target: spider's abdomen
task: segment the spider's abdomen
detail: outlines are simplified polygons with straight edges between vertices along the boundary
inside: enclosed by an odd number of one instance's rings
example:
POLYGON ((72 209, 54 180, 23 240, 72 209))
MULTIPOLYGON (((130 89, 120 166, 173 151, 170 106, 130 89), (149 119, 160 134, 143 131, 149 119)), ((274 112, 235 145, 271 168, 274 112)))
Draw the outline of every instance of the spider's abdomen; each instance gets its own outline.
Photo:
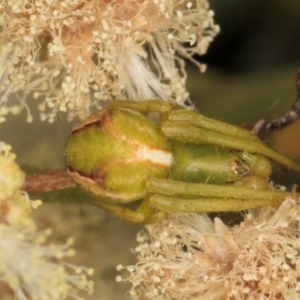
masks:
POLYGON ((87 192, 103 199, 124 203, 133 201, 144 197, 146 193, 145 188, 145 182, 148 177, 157 177, 164 178, 168 176, 170 168, 173 162, 173 156, 168 142, 158 128, 153 122, 142 115, 134 111, 125 109, 108 109, 91 116, 75 128, 68 139, 65 152, 66 163, 68 171, 77 184, 83 188, 87 192))

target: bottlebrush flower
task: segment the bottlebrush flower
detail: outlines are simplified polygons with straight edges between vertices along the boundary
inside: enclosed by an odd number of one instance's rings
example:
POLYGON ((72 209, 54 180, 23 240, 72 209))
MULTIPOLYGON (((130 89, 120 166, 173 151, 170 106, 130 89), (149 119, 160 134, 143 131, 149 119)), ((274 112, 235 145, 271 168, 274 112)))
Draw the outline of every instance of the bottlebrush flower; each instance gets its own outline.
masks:
POLYGON ((118 275, 117 281, 126 280, 132 282, 132 288, 130 292, 132 299, 145 299, 168 300, 172 299, 217 300, 221 299, 236 300, 255 299, 259 300, 274 299, 300 299, 300 286, 299 221, 300 203, 288 197, 278 209, 267 207, 253 213, 246 214, 243 222, 229 229, 218 217, 212 221, 208 216, 189 213, 172 214, 166 219, 157 224, 147 226, 150 238, 144 232, 138 236, 139 245, 136 249, 139 257, 136 265, 126 267, 118 266, 118 270, 126 269, 129 273, 129 277, 124 279, 118 275))
POLYGON ((90 1, 74 0, 41 0, 32 2, 12 0, 0 2, 0 25, 2 29, 0 36, 0 44, 4 47, 12 43, 14 48, 21 49, 6 81, 6 85, 13 83, 13 91, 18 92, 22 105, 26 105, 23 96, 32 91, 35 98, 41 101, 38 107, 44 120, 54 121, 57 111, 68 111, 69 120, 76 116, 83 117, 90 113, 91 108, 101 106, 101 101, 115 98, 143 100, 143 99, 160 98, 166 100, 174 100, 181 104, 189 97, 185 87, 186 76, 183 58, 187 58, 197 64, 203 72, 204 67, 193 59, 194 54, 204 54, 209 44, 220 29, 213 22, 213 15, 206 0, 172 0, 108 0, 104 1, 94 0, 90 1))
POLYGON ((30 200, 27 194, 20 190, 25 177, 23 173, 15 162, 15 156, 11 151, 11 147, 0 141, 0 281, 6 284, 13 292, 15 300, 28 300, 35 299, 46 300, 65 299, 68 297, 79 299, 79 291, 83 290, 88 293, 92 293, 93 283, 87 279, 87 275, 92 275, 92 270, 72 265, 64 261, 64 258, 74 255, 75 251, 70 248, 72 242, 71 238, 65 245, 46 245, 45 242, 51 232, 51 228, 40 233, 36 231, 36 226, 30 216, 31 210, 42 203, 38 200, 34 201, 30 200))

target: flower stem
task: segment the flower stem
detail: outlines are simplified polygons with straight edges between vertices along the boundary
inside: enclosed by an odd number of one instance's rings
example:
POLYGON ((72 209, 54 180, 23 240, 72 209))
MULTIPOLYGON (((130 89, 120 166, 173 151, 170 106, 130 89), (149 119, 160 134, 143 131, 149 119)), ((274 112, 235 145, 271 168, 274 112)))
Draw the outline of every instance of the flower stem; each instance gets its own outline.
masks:
POLYGON ((56 170, 48 171, 43 173, 27 175, 24 183, 21 189, 29 193, 46 192, 75 187, 75 183, 73 181, 69 176, 65 169, 58 169, 56 170))

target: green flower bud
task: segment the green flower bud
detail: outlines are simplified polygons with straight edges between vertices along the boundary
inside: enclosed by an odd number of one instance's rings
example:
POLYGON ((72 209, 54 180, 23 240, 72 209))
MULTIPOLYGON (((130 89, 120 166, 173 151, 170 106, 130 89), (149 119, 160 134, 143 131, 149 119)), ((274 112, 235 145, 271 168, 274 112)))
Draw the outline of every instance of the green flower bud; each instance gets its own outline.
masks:
POLYGON ((135 111, 124 109, 105 109, 89 117, 74 128, 67 142, 65 150, 65 159, 67 168, 70 175, 79 186, 92 195, 117 203, 125 203, 140 199, 146 195, 145 186, 145 182, 147 178, 152 176, 162 178, 168 177, 170 167, 173 162, 173 158, 170 147, 168 142, 158 128, 152 121, 135 111))

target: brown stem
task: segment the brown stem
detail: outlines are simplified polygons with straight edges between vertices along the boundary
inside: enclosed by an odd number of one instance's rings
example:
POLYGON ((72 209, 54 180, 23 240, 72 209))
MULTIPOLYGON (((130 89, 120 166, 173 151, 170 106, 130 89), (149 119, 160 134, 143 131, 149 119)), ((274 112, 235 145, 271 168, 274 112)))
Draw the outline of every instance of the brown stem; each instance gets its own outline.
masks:
POLYGON ((75 187, 75 183, 70 177, 65 169, 60 169, 51 171, 39 174, 27 175, 24 183, 21 189, 29 193, 31 193, 53 191, 66 188, 75 187))

